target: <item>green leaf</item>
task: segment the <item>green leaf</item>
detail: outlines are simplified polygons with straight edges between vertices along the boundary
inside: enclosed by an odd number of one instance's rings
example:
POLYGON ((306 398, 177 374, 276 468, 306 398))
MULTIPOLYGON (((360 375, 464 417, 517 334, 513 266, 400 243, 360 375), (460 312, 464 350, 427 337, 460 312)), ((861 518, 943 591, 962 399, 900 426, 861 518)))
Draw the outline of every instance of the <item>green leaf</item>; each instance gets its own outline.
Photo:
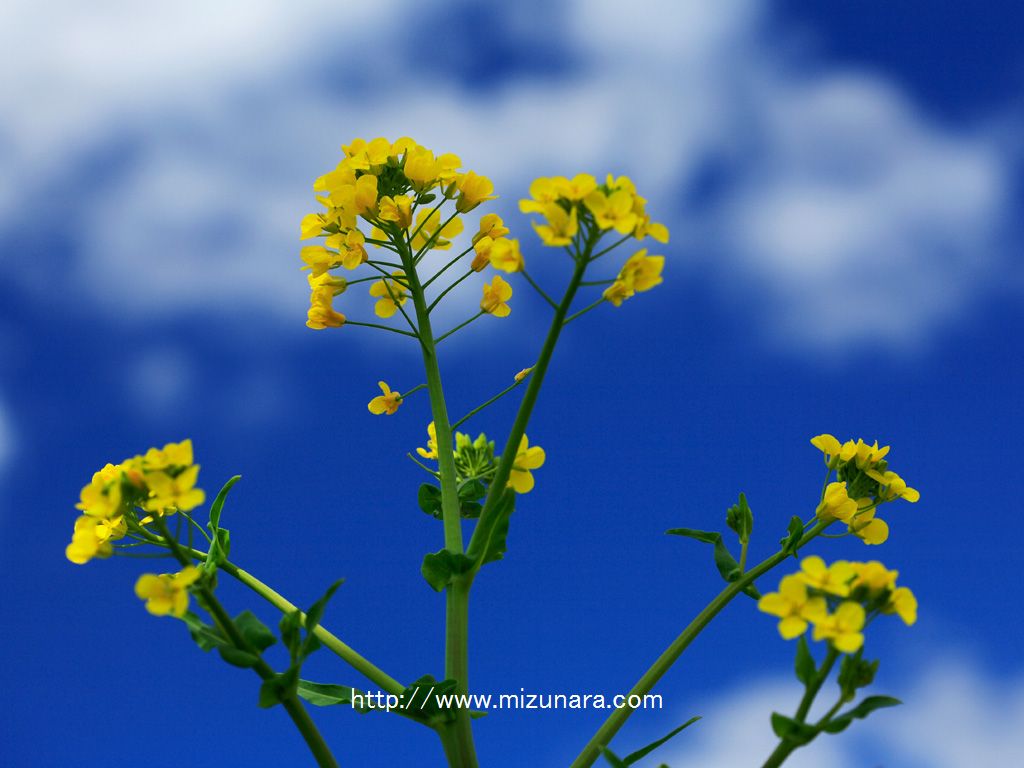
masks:
POLYGON ((486 495, 487 489, 485 485, 479 480, 472 480, 462 484, 458 490, 458 496, 461 502, 473 502, 478 501, 486 495))
POLYGON ((339 587, 344 583, 344 579, 339 579, 328 588, 322 597, 315 602, 306 612, 306 618, 304 624, 307 633, 311 634, 319 624, 322 618, 326 605, 333 596, 339 587))
POLYGON ((804 528, 802 521, 798 516, 792 516, 787 528, 787 535, 779 541, 784 553, 796 555, 798 547, 803 536, 804 528))
POLYGON ((846 729, 854 719, 862 719, 878 709, 901 705, 901 701, 893 697, 876 695, 867 697, 850 710, 837 716, 824 725, 824 730, 832 734, 839 733, 846 729))
POLYGON ((264 624, 250 611, 246 610, 236 616, 234 622, 237 628, 247 643, 261 652, 265 650, 276 642, 276 638, 272 631, 264 624))
POLYGON ((795 663, 795 670, 797 679, 805 685, 810 685, 817 675, 817 665, 811 653, 805 636, 801 636, 798 641, 797 645, 795 663))
POLYGON ((606 746, 601 745, 600 749, 602 754, 608 762, 614 768, 628 768, 628 764, 620 758, 606 746))
POLYGON ((682 731, 702 718, 700 716, 694 716, 680 726, 673 730, 665 736, 638 750, 626 756, 622 762, 627 766, 634 764, 670 740, 682 731))
POLYGON ((249 668, 253 666, 258 662, 259 658, 256 654, 242 650, 231 645, 218 646, 218 650, 222 658, 228 663, 241 668, 249 668))
POLYGON ((425 675, 406 687, 400 697, 401 705, 401 714, 416 719, 438 719, 451 720, 455 718, 454 709, 443 709, 439 706, 436 696, 453 694, 458 686, 454 679, 446 679, 438 682, 432 675, 425 675))
POLYGON ((424 558, 421 568, 421 572, 427 582, 434 590, 439 592, 443 591, 455 576, 468 572, 474 564, 472 559, 461 553, 453 553, 446 549, 438 552, 427 554, 424 558))
POLYGON ((495 511, 495 520, 491 529, 483 555, 481 565, 503 559, 507 546, 507 536, 510 525, 510 519, 514 510, 516 494, 510 490, 505 490, 503 494, 498 500, 495 511))
POLYGON ((804 723, 778 713, 772 713, 771 722, 773 730, 779 738, 799 746, 807 744, 817 735, 818 731, 814 726, 804 723))
POLYGON ((437 519, 443 518, 441 496, 441 489, 429 483, 424 483, 420 485, 417 494, 417 501, 420 508, 423 512, 437 519))
MULTIPOLYGON (((353 694, 361 694, 363 693, 349 686, 330 684, 322 684, 300 679, 297 686, 296 693, 311 704, 317 706, 352 705, 353 699, 353 694)), ((367 712, 372 711, 372 707, 362 706, 351 707, 360 712, 367 712)))
POLYGON ((236 475, 228 480, 218 493, 210 508, 209 521, 209 527, 211 531, 216 530, 219 526, 220 519, 226 498, 229 492, 236 483, 241 479, 241 475, 236 475))
POLYGON ((418 196, 416 200, 417 205, 424 205, 434 201, 436 199, 436 195, 430 193, 426 193, 418 196))
POLYGON ((739 503, 728 508, 726 518, 727 524, 732 530, 736 532, 741 543, 745 543, 749 541, 753 525, 753 516, 744 493, 739 493, 739 503))
POLYGON ((860 649, 854 654, 844 656, 840 666, 838 681, 844 700, 851 701, 855 698, 856 691, 871 684, 875 677, 879 664, 879 660, 869 661, 862 659, 864 649, 860 649))
POLYGON ((301 645, 301 635, 300 631, 301 623, 301 616, 300 611, 296 610, 283 614, 279 624, 279 629, 282 641, 289 651, 293 658, 298 655, 301 645))
POLYGON ((298 688, 298 668, 293 666, 284 672, 277 674, 263 681, 260 689, 258 702, 260 707, 267 708, 274 706, 284 700, 295 696, 298 688))
MULTIPOLYGON (((741 572, 738 564, 729 551, 723 540, 721 532, 711 532, 687 528, 676 528, 667 530, 666 534, 681 536, 712 544, 714 548, 714 562, 724 580, 731 583, 740 578, 741 572)), ((755 599, 760 599, 760 594, 752 583, 743 588, 743 593, 755 599)))
POLYGON ((215 647, 228 646, 228 642, 215 627, 206 624, 194 613, 188 611, 181 617, 188 629, 191 637, 203 651, 208 651, 215 647))

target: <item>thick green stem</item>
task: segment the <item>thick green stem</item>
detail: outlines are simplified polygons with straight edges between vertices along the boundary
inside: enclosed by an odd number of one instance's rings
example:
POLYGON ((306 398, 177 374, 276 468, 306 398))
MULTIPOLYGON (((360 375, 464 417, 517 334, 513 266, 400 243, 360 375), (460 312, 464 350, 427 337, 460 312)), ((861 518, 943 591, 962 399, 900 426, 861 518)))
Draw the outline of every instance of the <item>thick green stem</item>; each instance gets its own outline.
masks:
MULTIPOLYGON (((731 583, 724 589, 703 609, 665 650, 629 691, 630 696, 635 695, 641 698, 649 694, 656 684, 678 659, 688 646, 722 609, 760 576, 786 560, 789 554, 781 550, 745 573, 736 581, 731 583)), ((613 711, 571 764, 570 768, 590 768, 599 757, 601 747, 608 745, 635 710, 625 707, 613 711)), ((804 545, 819 534, 830 523, 820 522, 802 536, 800 546, 804 545)))
MULTIPOLYGON (((453 554, 463 555, 460 505, 453 449, 453 437, 442 387, 440 369, 424 291, 416 272, 413 256, 406 246, 402 261, 407 261, 407 278, 415 309, 423 359, 435 430, 440 481, 445 548, 453 554)), ((468 606, 469 582, 449 585, 446 594, 445 677, 457 681, 456 693, 468 693, 468 606)), ((458 745, 460 768, 476 768, 477 762, 468 710, 459 710, 454 725, 453 742, 458 745)))
MULTIPOLYGON (((795 716, 796 721, 804 723, 811 707, 824 682, 828 677, 840 654, 831 646, 814 680, 807 686, 795 716)), ((779 743, 763 764, 762 768, 777 768, 797 749, 802 745, 782 738, 779 743)), ((843 700, 842 699, 819 721, 818 726, 822 726, 829 721, 841 705, 843 700)))

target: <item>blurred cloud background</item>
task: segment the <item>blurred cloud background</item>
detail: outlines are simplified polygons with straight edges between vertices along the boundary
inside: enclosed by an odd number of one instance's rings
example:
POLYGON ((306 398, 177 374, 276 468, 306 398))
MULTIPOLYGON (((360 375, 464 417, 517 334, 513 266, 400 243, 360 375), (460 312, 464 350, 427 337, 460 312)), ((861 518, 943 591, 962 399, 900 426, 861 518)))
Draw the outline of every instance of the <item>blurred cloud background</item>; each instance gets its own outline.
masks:
MULTIPOLYGON (((328 613, 328 625, 402 680, 439 672, 441 602, 420 580, 419 558, 440 546, 440 530, 414 507, 418 471, 401 456, 424 439, 425 401, 377 422, 364 411, 380 377, 405 390, 417 383, 415 348, 352 328, 315 334, 303 326, 308 291, 298 267, 298 219, 315 205, 309 186, 352 137, 410 135, 495 180, 499 210, 526 244, 531 270, 553 287, 566 275, 537 245, 514 204, 536 175, 628 173, 672 232, 663 287, 571 327, 530 433, 550 458, 514 521, 508 560, 483 574, 474 597, 477 690, 623 691, 716 588, 705 550, 661 536, 668 526, 715 527, 740 489, 750 496, 765 553, 791 514, 812 507, 819 464, 806 439, 822 430, 894 443, 894 465, 925 497, 892 517, 893 539, 879 551, 830 542, 827 557, 883 558, 921 595, 922 619, 913 630, 879 627, 868 646, 883 662, 876 689, 906 698, 907 706, 806 750, 793 765, 963 766, 1005 764, 1023 753, 1024 691, 1014 638, 1020 635, 1019 537, 1006 531, 1018 485, 1021 412, 1020 112, 1024 64, 1015 33, 1024 18, 1016 3, 836 2, 514 2, 235 3, 12 2, 0 8, 0 566, 9 589, 4 630, 5 758, 10 766, 179 765, 183 739, 193 765, 281 765, 299 746, 284 717, 255 709, 254 681, 197 651, 173 622, 151 620, 130 592, 137 564, 122 560, 77 568, 62 560, 79 488, 101 464, 191 434, 208 492, 237 471, 245 477, 228 508, 238 561, 302 604, 339 575, 349 579, 328 613)), ((772 748, 767 714, 795 706, 789 647, 749 604, 735 604, 663 683, 666 711, 633 718, 621 744, 645 743, 697 712, 707 716, 664 756, 673 766, 755 765, 772 748), (738 718, 757 739, 733 740, 738 718)), ((510 320, 472 326, 446 353, 450 398, 468 409, 532 360, 545 309, 518 284, 510 320)), ((478 725, 485 765, 565 765, 600 720, 600 712, 492 714, 478 725)), ((435 764, 433 740, 391 720, 323 710, 316 715, 347 765, 435 764)), ((363 685, 327 658, 315 659, 316 678, 363 685)), ((499 438, 512 404, 503 404, 474 426, 499 438)), ((239 611, 250 598, 225 583, 239 611)), ((457 302, 444 319, 457 323, 467 306, 457 302)))

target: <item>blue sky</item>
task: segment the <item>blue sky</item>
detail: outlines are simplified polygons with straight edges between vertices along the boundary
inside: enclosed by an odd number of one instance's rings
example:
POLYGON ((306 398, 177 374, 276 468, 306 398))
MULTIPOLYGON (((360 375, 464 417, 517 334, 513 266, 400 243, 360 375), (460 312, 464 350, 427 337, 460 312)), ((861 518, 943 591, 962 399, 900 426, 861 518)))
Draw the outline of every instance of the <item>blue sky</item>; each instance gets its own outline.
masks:
MULTIPOLYGON (((921 598, 917 626, 873 625, 867 651, 883 660, 875 691, 904 697, 906 707, 807 750, 792 765, 845 768, 871 761, 899 768, 1010 764, 1024 752, 1024 671, 1018 659, 1021 545, 1011 526, 1019 480, 1022 309, 1020 117, 1024 62, 1012 33, 1023 21, 1014 4, 675 2, 610 2, 436 3, 284 4, 261 0, 244 4, 183 2, 159 10, 139 4, 7 3, 0 16, 0 566, 7 588, 1 680, 9 693, 1 730, 7 765, 280 765, 302 747, 282 712, 257 710, 255 679, 196 650, 176 622, 149 617, 131 592, 140 565, 121 559, 75 567, 63 559, 79 489, 102 463, 191 435, 207 491, 242 473, 226 513, 238 562, 302 604, 339 576, 348 578, 327 613, 326 624, 401 680, 440 673, 442 600, 419 577, 421 555, 441 547, 441 530, 414 505, 421 473, 403 455, 424 440, 425 397, 384 420, 365 412, 379 377, 404 390, 420 382, 414 347, 355 328, 314 333, 303 326, 308 290, 298 268, 297 220, 313 205, 310 185, 353 136, 408 135, 495 179, 499 210, 525 244, 531 271, 552 289, 567 277, 514 208, 535 175, 628 172, 671 233, 663 285, 617 309, 603 308, 568 328, 529 433, 549 456, 514 518, 507 560, 481 574, 473 593, 473 687, 486 691, 621 692, 720 586, 703 547, 662 534, 669 527, 713 528, 741 490, 755 509, 755 554, 768 554, 791 514, 809 514, 816 499, 820 458, 807 439, 823 431, 892 443, 893 466, 922 492, 922 502, 890 511, 891 541, 877 550, 843 539, 818 549, 826 558, 882 558, 921 598)), ((793 709, 798 693, 788 679, 792 650, 747 600, 732 604, 662 683, 665 711, 635 717, 620 738, 625 752, 698 713, 706 717, 662 756, 674 767, 753 765, 771 749, 769 711, 793 709), (736 743, 737 719, 752 739, 736 743)), ((517 282, 511 318, 475 324, 445 349, 446 388, 454 411, 469 410, 534 359, 545 308, 517 282)), ((494 714, 478 724, 478 747, 487 766, 566 765, 599 722, 598 712, 494 714)), ((433 738, 402 721, 336 709, 314 713, 344 765, 440 764, 433 738)), ((324 652, 306 670, 312 679, 364 685, 324 652)), ((515 403, 505 401, 471 425, 501 440, 515 403)), ((274 621, 274 612, 228 582, 224 599, 274 621)), ((460 321, 478 291, 467 286, 441 323, 460 321)))

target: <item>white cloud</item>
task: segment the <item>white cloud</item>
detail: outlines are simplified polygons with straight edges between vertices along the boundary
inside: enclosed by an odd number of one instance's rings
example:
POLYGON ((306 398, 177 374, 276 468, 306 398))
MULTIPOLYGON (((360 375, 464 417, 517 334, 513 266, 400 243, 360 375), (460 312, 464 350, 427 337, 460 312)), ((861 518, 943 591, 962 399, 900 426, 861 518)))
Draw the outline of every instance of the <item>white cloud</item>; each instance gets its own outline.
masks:
MULTIPOLYGON (((1024 753, 1024 676, 992 678, 961 658, 934 659, 900 686, 886 685, 884 691, 905 701, 902 707, 880 711, 836 736, 822 736, 806 748, 797 751, 785 764, 794 768, 852 768, 863 765, 884 765, 888 768, 964 768, 1017 764, 1024 753)), ((675 768, 725 768, 761 764, 777 743, 767 722, 771 711, 792 711, 801 694, 798 685, 787 679, 755 681, 745 687, 706 702, 699 708, 705 719, 656 756, 675 768)))
POLYGON ((580 0, 525 10, 496 4, 486 34, 528 34, 548 22, 534 13, 552 14, 566 38, 561 52, 571 63, 560 75, 521 74, 486 90, 472 90, 416 57, 387 56, 375 41, 391 40, 396 17, 409 30, 454 11, 456 4, 423 6, 405 2, 351 4, 340 14, 332 3, 180 3, 160 8, 126 2, 37 4, 22 0, 0 9, 0 48, 6 76, 0 83, 0 157, 10 170, 0 182, 0 229, 27 219, 20 200, 39 202, 62 191, 77 167, 100 163, 87 189, 73 188, 72 219, 81 246, 74 268, 56 272, 2 264, 30 290, 63 278, 107 308, 174 314, 209 308, 226 314, 275 313, 291 324, 302 318, 305 289, 295 266, 297 220, 311 204, 308 180, 333 164, 338 144, 352 136, 414 134, 420 142, 459 152, 468 164, 492 175, 509 203, 534 175, 582 170, 629 172, 674 231, 680 258, 703 265, 723 292, 738 292, 776 338, 817 348, 855 342, 905 344, 917 342, 982 300, 1003 262, 994 244, 1007 201, 1009 154, 983 131, 945 129, 914 106, 913 99, 886 80, 856 72, 793 65, 767 30, 765 3, 743 0, 715 3, 637 0, 624 15, 619 2, 580 0), (711 162, 722 164, 726 178, 719 196, 685 212, 676 202, 711 162))

